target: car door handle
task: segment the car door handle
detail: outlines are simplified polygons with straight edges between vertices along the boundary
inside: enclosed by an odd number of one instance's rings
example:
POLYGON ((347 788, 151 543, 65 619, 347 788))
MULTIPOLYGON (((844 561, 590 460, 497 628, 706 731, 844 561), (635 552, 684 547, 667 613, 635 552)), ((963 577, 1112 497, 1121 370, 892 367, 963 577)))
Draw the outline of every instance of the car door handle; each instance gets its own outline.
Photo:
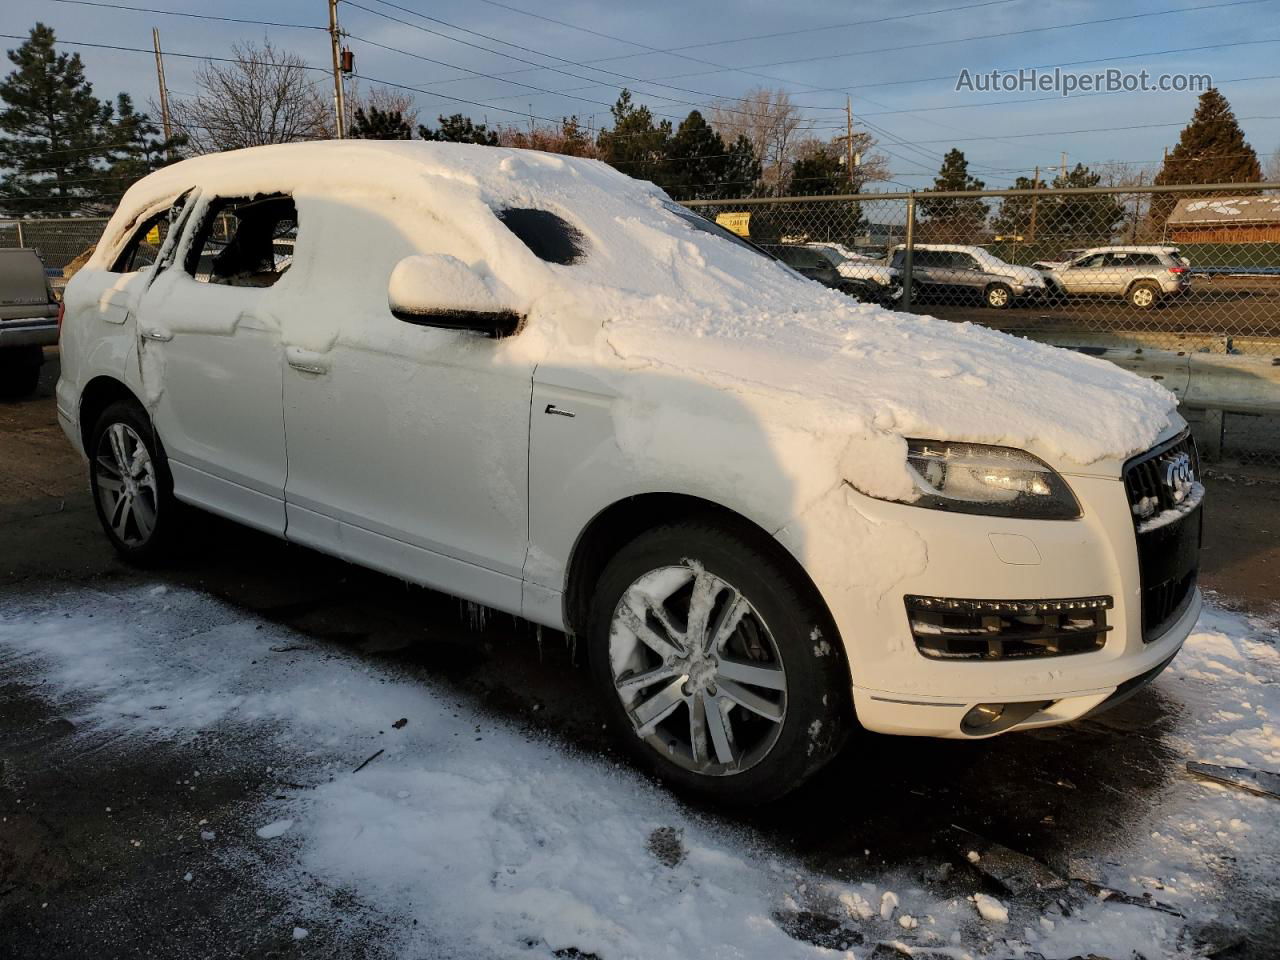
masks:
POLYGON ((322 354, 293 347, 286 347, 286 360, 291 367, 301 372, 317 375, 327 374, 330 369, 330 363, 328 357, 322 354))
POLYGON ((158 342, 168 342, 174 339, 174 334, 170 331, 159 328, 147 328, 140 331, 141 337, 146 340, 158 342))

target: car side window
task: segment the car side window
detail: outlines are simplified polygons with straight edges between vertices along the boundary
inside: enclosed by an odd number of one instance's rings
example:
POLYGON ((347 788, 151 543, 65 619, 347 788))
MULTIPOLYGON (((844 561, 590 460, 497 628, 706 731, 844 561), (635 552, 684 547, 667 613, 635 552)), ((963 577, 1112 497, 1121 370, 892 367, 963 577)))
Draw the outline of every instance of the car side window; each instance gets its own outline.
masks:
POLYGON ((292 198, 283 194, 250 198, 216 199, 209 205, 198 235, 187 256, 186 269, 198 282, 241 287, 269 287, 279 280, 291 265, 298 227, 297 212, 292 198))
POLYGON ((1098 267, 1102 265, 1105 257, 1105 254, 1095 254, 1081 259, 1074 264, 1075 267, 1086 268, 1098 267))
POLYGON ((110 273, 131 273, 154 264, 159 254, 169 229, 169 214, 166 210, 155 214, 138 225, 129 240, 112 265, 110 273))

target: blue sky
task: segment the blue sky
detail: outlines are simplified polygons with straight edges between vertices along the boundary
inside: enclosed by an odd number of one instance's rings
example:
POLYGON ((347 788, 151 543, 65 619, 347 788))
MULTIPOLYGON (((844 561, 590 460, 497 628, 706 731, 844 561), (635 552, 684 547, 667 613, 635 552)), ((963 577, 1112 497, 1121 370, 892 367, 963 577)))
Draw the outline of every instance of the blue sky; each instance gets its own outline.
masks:
MULTIPOLYGON (((927 185, 947 148, 959 145, 988 186, 1007 186, 1015 176, 1057 164, 1064 150, 1070 163, 1157 162, 1191 114, 1197 95, 1190 93, 1126 93, 1062 98, 1049 94, 955 92, 955 79, 963 68, 975 72, 1122 57, 1127 59, 1071 67, 1084 72, 1113 67, 1158 73, 1210 73, 1232 104, 1249 140, 1265 162, 1280 143, 1280 20, 1280 0, 1221 6, 1227 0, 987 0, 899 0, 895 4, 797 0, 783 4, 758 0, 650 0, 643 4, 509 0, 359 0, 339 6, 361 76, 424 88, 416 96, 423 119, 459 111, 494 124, 573 114, 599 127, 622 86, 628 86, 658 114, 677 118, 715 98, 739 96, 755 85, 787 87, 820 137, 842 126, 846 91, 856 115, 872 125, 898 184, 927 185), (1035 29, 1125 16, 1134 18, 1053 30, 1035 29), (372 45, 381 44, 452 66, 428 62, 372 45), (425 21, 406 11, 417 11, 444 22, 425 21)), ((0 33, 24 34, 37 19, 54 26, 60 39, 149 48, 151 27, 159 27, 166 52, 224 56, 233 41, 270 39, 319 67, 328 64, 328 37, 320 31, 228 23, 39 0, 7 0, 0 15, 0 33)), ((120 0, 124 5, 320 26, 326 22, 326 0, 120 0)), ((143 104, 156 96, 150 55, 77 47, 100 97, 125 89, 143 104)), ((176 96, 192 92, 195 60, 167 57, 168 86, 176 96)))

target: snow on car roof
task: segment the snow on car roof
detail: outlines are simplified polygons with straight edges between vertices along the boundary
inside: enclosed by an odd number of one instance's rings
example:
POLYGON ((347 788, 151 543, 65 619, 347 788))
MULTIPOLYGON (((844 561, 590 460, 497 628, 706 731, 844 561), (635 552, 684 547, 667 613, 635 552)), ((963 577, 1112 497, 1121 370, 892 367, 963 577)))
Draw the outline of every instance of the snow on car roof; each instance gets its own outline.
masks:
MULTIPOLYGON (((906 437, 957 439, 1029 448, 1043 456, 1085 464, 1146 450, 1176 422, 1174 397, 1162 387, 1101 360, 963 323, 895 313, 824 288, 745 247, 696 229, 665 206, 671 202, 657 186, 634 180, 598 161, 522 150, 445 143, 347 140, 261 147, 186 160, 152 174, 130 189, 106 233, 121 229, 138 209, 195 185, 226 196, 293 190, 305 233, 307 194, 362 204, 370 186, 412 197, 466 239, 471 269, 498 278, 515 294, 528 318, 523 333, 497 346, 498 356, 625 376, 639 372, 665 374, 653 402, 679 408, 682 380, 704 392, 711 383, 772 429, 818 438, 848 479, 861 478, 865 489, 911 493, 903 461, 906 437), (548 209, 570 222, 583 236, 583 259, 567 266, 542 261, 501 224, 495 212, 507 207, 548 209)), ((347 234, 341 241, 358 249, 362 238, 347 234)), ((316 312, 332 306, 318 291, 316 312)), ((690 390, 687 403, 696 410, 701 402, 690 390)), ((974 249, 960 245, 936 245, 937 249, 974 249)))

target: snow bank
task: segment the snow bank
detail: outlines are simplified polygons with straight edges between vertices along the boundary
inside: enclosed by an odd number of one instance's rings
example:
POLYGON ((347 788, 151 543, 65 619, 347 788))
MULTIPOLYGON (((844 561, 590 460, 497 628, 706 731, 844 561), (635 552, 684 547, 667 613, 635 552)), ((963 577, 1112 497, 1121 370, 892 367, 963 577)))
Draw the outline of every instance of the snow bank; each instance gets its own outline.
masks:
MULTIPOLYGON (((256 856, 243 856, 247 882, 279 885, 294 906, 274 923, 307 931, 309 940, 334 939, 353 923, 333 923, 332 892, 346 890, 392 939, 378 945, 397 956, 544 958, 569 948, 606 957, 830 957, 832 952, 788 935, 786 918, 815 910, 865 934, 860 960, 881 940, 956 958, 1098 955, 1173 960, 1194 956, 1183 926, 1274 907, 1272 892, 1280 878, 1280 828, 1273 801, 1177 776, 1130 837, 1080 854, 1128 864, 1106 882, 1136 894, 1145 890, 1188 914, 1188 920, 1117 903, 1087 902, 1065 917, 1001 896, 1002 922, 992 899, 931 896, 916 878, 878 872, 840 882, 813 873, 753 837, 691 813, 636 774, 508 728, 418 679, 308 640, 191 592, 120 588, 9 602, 0 613, 0 671, 36 682, 85 736, 109 729, 118 749, 143 749, 155 739, 185 743, 207 730, 287 781, 307 785, 247 812, 240 842, 272 848, 270 873, 256 856), (384 751, 358 773, 351 772, 377 749, 384 751)), ((1177 700, 1171 745, 1188 760, 1280 767, 1280 662, 1273 629, 1210 611, 1171 671, 1156 682, 1156 694, 1177 700)), ((234 859, 237 838, 223 831, 217 848, 234 859)))
MULTIPOLYGON (((360 331, 338 329, 336 320, 350 307, 369 310, 371 297, 385 299, 390 270, 408 253, 446 253, 466 263, 487 288, 497 282, 529 316, 523 333, 492 348, 495 363, 548 363, 614 373, 631 385, 652 381, 651 398, 674 411, 697 412, 705 402, 707 383, 738 400, 742 413, 781 435, 780 448, 807 437, 814 470, 857 481, 870 493, 910 497, 902 437, 962 439, 1031 449, 1052 460, 1084 465, 1145 450, 1176 420, 1174 396, 1156 384, 1101 360, 973 326, 902 314, 853 301, 682 220, 658 188, 626 177, 600 162, 521 151, 451 144, 350 141, 276 146, 192 159, 163 169, 132 187, 106 236, 119 233, 128 212, 198 182, 207 196, 290 190, 298 203, 300 232, 293 270, 303 274, 290 291, 285 280, 263 295, 264 302, 278 303, 285 344, 323 350, 337 338, 359 341, 360 331), (493 214, 507 207, 533 207, 557 213, 582 232, 587 256, 573 265, 539 261, 493 214), (350 277, 307 275, 307 229, 349 246, 350 277)), ((421 332, 405 335, 405 350, 423 341, 421 332)), ((90 266, 104 266, 105 243, 90 266)))

